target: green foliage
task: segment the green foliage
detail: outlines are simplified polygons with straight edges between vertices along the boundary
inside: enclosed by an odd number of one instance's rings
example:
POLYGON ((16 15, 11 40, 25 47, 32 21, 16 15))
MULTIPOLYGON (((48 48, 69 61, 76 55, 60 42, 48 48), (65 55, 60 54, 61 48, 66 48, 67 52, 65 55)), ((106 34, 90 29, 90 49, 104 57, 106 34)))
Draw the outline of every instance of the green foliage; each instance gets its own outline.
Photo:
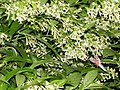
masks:
POLYGON ((97 89, 102 89, 109 90, 114 89, 116 90, 120 88, 119 84, 120 80, 119 78, 120 64, 120 44, 119 46, 120 41, 119 39, 120 35, 119 4, 119 0, 94 0, 94 2, 91 0, 30 0, 2 0, 0 3, 0 89, 3 90, 56 90, 62 89, 67 90, 74 90, 97 89), (90 64, 89 59, 90 55, 94 55, 100 56, 102 62, 107 71, 105 72, 97 67, 93 69, 94 65, 90 64))
MULTIPOLYGON (((92 52, 93 55, 100 55, 102 54, 102 50, 109 45, 109 42, 107 42, 108 38, 101 36, 102 35, 98 36, 93 32, 90 32, 93 30, 89 30, 96 24, 92 23, 86 23, 85 19, 87 18, 85 17, 81 17, 81 14, 84 13, 82 9, 82 7, 78 6, 78 9, 77 7, 73 7, 70 5, 77 5, 78 1, 79 0, 73 1, 75 0, 66 0, 67 4, 63 1, 55 0, 57 1, 51 1, 51 3, 47 3, 43 5, 40 4, 43 2, 39 1, 29 2, 26 0, 21 2, 20 0, 16 1, 17 2, 6 4, 5 6, 7 10, 8 18, 12 18, 13 20, 17 20, 21 23, 23 23, 26 21, 30 23, 29 28, 31 28, 34 30, 35 36, 30 37, 29 35, 28 38, 27 37, 28 42, 31 42, 31 43, 26 44, 28 45, 32 44, 32 45, 37 47, 34 42, 39 43, 35 40, 30 41, 32 37, 36 38, 36 36, 39 37, 37 36, 44 38, 48 43, 48 39, 52 39, 56 48, 59 48, 63 51, 59 52, 63 61, 68 62, 69 62, 68 59, 76 59, 87 60, 88 58, 88 52, 92 52), (42 36, 45 34, 45 37, 42 36), (90 33, 85 33, 88 32, 90 33), (37 34, 39 33, 40 35, 37 34), (51 37, 46 37, 49 36, 51 37)), ((26 34, 25 30, 19 33, 27 36, 31 31, 29 32, 27 29, 27 35, 26 34)), ((39 55, 38 49, 34 51, 39 55)), ((46 48, 44 45, 44 54, 46 49, 46 48)), ((88 17, 87 14, 86 12, 86 16, 88 17)), ((54 50, 53 50, 54 52, 56 51, 54 50)))
POLYGON ((88 72, 84 79, 83 86, 86 87, 96 78, 98 72, 94 70, 89 72, 88 72))
POLYGON ((22 86, 22 84, 23 84, 25 80, 25 76, 20 74, 17 74, 16 77, 16 83, 18 87, 22 86))

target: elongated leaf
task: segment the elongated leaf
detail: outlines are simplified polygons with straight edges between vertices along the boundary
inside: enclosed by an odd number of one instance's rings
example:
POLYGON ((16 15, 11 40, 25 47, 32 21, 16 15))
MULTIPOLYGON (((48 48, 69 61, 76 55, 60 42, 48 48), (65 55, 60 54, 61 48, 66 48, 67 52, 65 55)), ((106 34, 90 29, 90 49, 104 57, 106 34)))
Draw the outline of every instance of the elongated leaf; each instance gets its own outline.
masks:
POLYGON ((118 61, 117 64, 120 69, 120 61, 118 61))
POLYGON ((16 74, 17 74, 18 71, 20 71, 20 69, 16 69, 12 71, 7 73, 4 78, 6 81, 10 81, 8 80, 10 79, 16 74))
POLYGON ((14 75, 25 72, 34 72, 32 73, 36 72, 32 69, 28 68, 24 68, 22 69, 18 68, 14 70, 7 73, 4 78, 6 81, 9 81, 14 75))
POLYGON ((98 71, 96 70, 91 70, 93 71, 89 71, 86 75, 84 80, 83 83, 84 88, 86 88, 92 81, 93 83, 93 80, 97 77, 98 71))
POLYGON ((84 89, 101 89, 99 88, 110 90, 112 90, 106 86, 102 85, 103 84, 92 83, 87 87, 84 89))
POLYGON ((52 60, 41 60, 39 61, 34 63, 29 67, 34 68, 42 64, 52 62, 56 62, 52 60))
POLYGON ((22 57, 27 58, 27 55, 23 48, 21 48, 14 46, 20 54, 22 57))
POLYGON ((15 78, 16 78, 16 83, 18 87, 22 86, 22 84, 23 84, 25 80, 25 76, 21 74, 17 74, 15 78))
POLYGON ((9 34, 12 39, 13 34, 23 25, 18 24, 20 23, 16 21, 14 23, 13 21, 12 27, 11 25, 9 34))
POLYGON ((85 27, 89 29, 93 27, 95 24, 96 23, 89 23, 91 24, 86 24, 85 27))
POLYGON ((24 62, 31 63, 33 62, 28 58, 23 58, 19 56, 9 56, 11 57, 7 57, 3 60, 6 62, 13 61, 19 62, 18 61, 24 62))
POLYGON ((2 47, 4 48, 0 48, 0 53, 5 54, 8 56, 16 56, 17 55, 17 51, 12 47, 2 47))
POLYGON ((65 85, 65 84, 67 80, 65 79, 61 79, 63 80, 54 80, 50 83, 52 84, 56 84, 61 87, 64 85, 65 85))
POLYGON ((24 49, 18 47, 8 42, 5 42, 6 45, 9 46, 13 47, 15 50, 16 48, 16 50, 21 56, 26 58, 27 56, 26 51, 25 53, 24 49))
POLYGON ((112 59, 104 59, 103 58, 102 63, 111 64, 117 64, 115 63, 117 62, 112 59))
POLYGON ((120 48, 120 44, 116 44, 114 45, 111 46, 115 48, 120 48))

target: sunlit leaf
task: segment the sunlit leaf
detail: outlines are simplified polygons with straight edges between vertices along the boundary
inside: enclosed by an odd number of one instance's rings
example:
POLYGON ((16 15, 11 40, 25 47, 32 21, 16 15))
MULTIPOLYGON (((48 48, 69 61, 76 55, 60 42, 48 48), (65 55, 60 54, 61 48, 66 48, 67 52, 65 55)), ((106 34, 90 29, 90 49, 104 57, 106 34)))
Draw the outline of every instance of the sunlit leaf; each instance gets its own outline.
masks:
POLYGON ((41 1, 41 5, 43 5, 49 0, 39 0, 41 1))
POLYGON ((75 73, 72 73, 68 76, 67 80, 67 84, 74 85, 72 86, 77 86, 79 84, 82 77, 80 73, 78 72, 73 72, 75 73))
POLYGON ((98 72, 97 70, 91 70, 93 71, 89 71, 85 76, 83 83, 84 88, 85 88, 91 83, 92 83, 97 76, 98 72))
POLYGON ((0 82, 0 90, 7 90, 8 86, 7 84, 1 81, 0 82))
POLYGON ((22 86, 25 80, 25 76, 21 74, 17 74, 15 78, 16 79, 16 83, 18 87, 22 86))

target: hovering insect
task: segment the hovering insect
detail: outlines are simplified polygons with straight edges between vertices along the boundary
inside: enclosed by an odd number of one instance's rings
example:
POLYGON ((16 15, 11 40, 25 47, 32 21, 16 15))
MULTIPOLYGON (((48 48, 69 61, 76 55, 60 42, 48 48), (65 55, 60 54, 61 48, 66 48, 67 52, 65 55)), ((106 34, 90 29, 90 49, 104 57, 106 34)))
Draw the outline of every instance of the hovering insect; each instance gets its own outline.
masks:
POLYGON ((98 66, 105 71, 106 71, 106 70, 103 65, 102 65, 100 60, 98 56, 93 57, 95 58, 91 57, 90 56, 90 61, 96 65, 97 66, 98 66))

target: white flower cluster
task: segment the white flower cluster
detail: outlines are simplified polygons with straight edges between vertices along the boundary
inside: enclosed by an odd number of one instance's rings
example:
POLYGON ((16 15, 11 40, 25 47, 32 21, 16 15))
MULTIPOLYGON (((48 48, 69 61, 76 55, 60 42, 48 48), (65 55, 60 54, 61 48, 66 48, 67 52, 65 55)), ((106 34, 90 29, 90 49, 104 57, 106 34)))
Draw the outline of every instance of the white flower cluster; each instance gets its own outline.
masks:
MULTIPOLYGON (((59 90, 59 86, 55 84, 52 84, 47 81, 45 81, 45 85, 44 86, 40 85, 33 85, 31 86, 24 90, 59 90)), ((26 82, 28 83, 29 86, 29 83, 33 82, 31 81, 26 82)))
MULTIPOLYGON (((96 54, 100 56, 102 53, 102 49, 107 47, 106 43, 107 45, 107 37, 105 40, 105 38, 101 36, 102 37, 99 37, 94 34, 85 34, 84 37, 84 39, 81 39, 77 41, 73 41, 73 43, 71 40, 71 42, 67 44, 62 48, 65 53, 65 54, 62 60, 65 62, 67 62, 68 59, 72 59, 72 58, 76 59, 78 58, 83 60, 87 60, 88 58, 87 54, 88 56, 88 51, 92 52, 93 55, 97 55, 96 54)), ((63 55, 62 52, 61 55, 63 55)), ((69 63, 71 62, 69 61, 68 61, 69 63)), ((73 63, 72 61, 71 63, 73 63)))
POLYGON ((26 20, 32 23, 33 21, 34 23, 35 19, 34 17, 39 14, 42 14, 44 11, 45 13, 45 11, 44 7, 46 7, 46 6, 42 6, 40 0, 32 1, 34 0, 24 0, 20 1, 17 1, 13 3, 12 1, 9 5, 7 4, 5 4, 5 7, 7 10, 6 14, 8 14, 8 19, 11 15, 12 13, 12 18, 13 20, 17 20, 21 23, 26 20))
POLYGON ((26 52, 29 53, 31 51, 37 55, 38 58, 39 56, 47 54, 46 47, 45 45, 40 42, 37 41, 35 37, 26 37, 26 45, 29 46, 27 50, 26 48, 26 52))
MULTIPOLYGON (((40 1, 26 0, 22 1, 17 1, 8 5, 6 3, 5 8, 6 6, 8 16, 10 16, 12 13, 12 17, 15 21, 17 19, 19 22, 26 21, 26 20, 30 22, 33 25, 29 26, 36 30, 48 33, 51 33, 53 37, 53 40, 55 40, 55 43, 54 43, 57 47, 61 48, 63 52, 60 53, 62 60, 66 62, 69 59, 76 59, 78 58, 82 60, 86 60, 88 57, 88 51, 90 51, 94 54, 101 55, 101 50, 105 48, 107 45, 107 38, 101 37, 103 36, 98 37, 98 36, 94 34, 86 33, 84 32, 88 29, 84 26, 83 22, 86 22, 84 23, 88 24, 92 22, 96 23, 96 27, 100 26, 98 25, 97 25, 96 20, 97 14, 99 10, 99 8, 97 9, 92 9, 89 11, 88 12, 88 18, 84 17, 81 18, 85 18, 85 21, 82 22, 80 17, 79 19, 78 17, 82 10, 81 8, 74 8, 70 7, 70 5, 65 3, 64 0, 56 0, 53 2, 49 4, 50 3, 43 4, 42 6, 40 1), (37 15, 41 17, 40 19, 36 19, 35 16, 37 16, 37 15), (93 15, 95 16, 90 16, 93 15)), ((41 51, 39 49, 43 47, 43 52, 46 51, 46 50, 44 46, 40 44, 40 46, 38 45, 36 45, 40 47, 37 47, 33 44, 37 41, 35 40, 30 40, 29 38, 29 42, 28 45, 30 45, 32 51, 38 53, 38 57, 41 51)), ((101 24, 99 22, 99 20, 98 19, 98 24, 101 24)), ((107 24, 106 22, 105 25, 107 24)))
POLYGON ((101 5, 99 5, 94 2, 91 4, 91 7, 93 7, 86 10, 88 10, 88 14, 89 20, 88 17, 86 22, 89 23, 95 23, 96 27, 96 29, 99 29, 110 30, 110 28, 113 29, 118 30, 120 23, 120 15, 119 11, 120 13, 119 2, 118 0, 104 0, 104 1, 99 4, 101 5))
POLYGON ((4 41, 5 40, 9 41, 8 36, 4 33, 0 33, 0 44, 3 45, 5 44, 4 41))
POLYGON ((104 82, 107 80, 112 79, 116 79, 114 78, 118 77, 118 72, 115 71, 115 69, 108 67, 107 66, 107 71, 110 73, 102 73, 100 74, 102 77, 101 81, 105 81, 104 82))

